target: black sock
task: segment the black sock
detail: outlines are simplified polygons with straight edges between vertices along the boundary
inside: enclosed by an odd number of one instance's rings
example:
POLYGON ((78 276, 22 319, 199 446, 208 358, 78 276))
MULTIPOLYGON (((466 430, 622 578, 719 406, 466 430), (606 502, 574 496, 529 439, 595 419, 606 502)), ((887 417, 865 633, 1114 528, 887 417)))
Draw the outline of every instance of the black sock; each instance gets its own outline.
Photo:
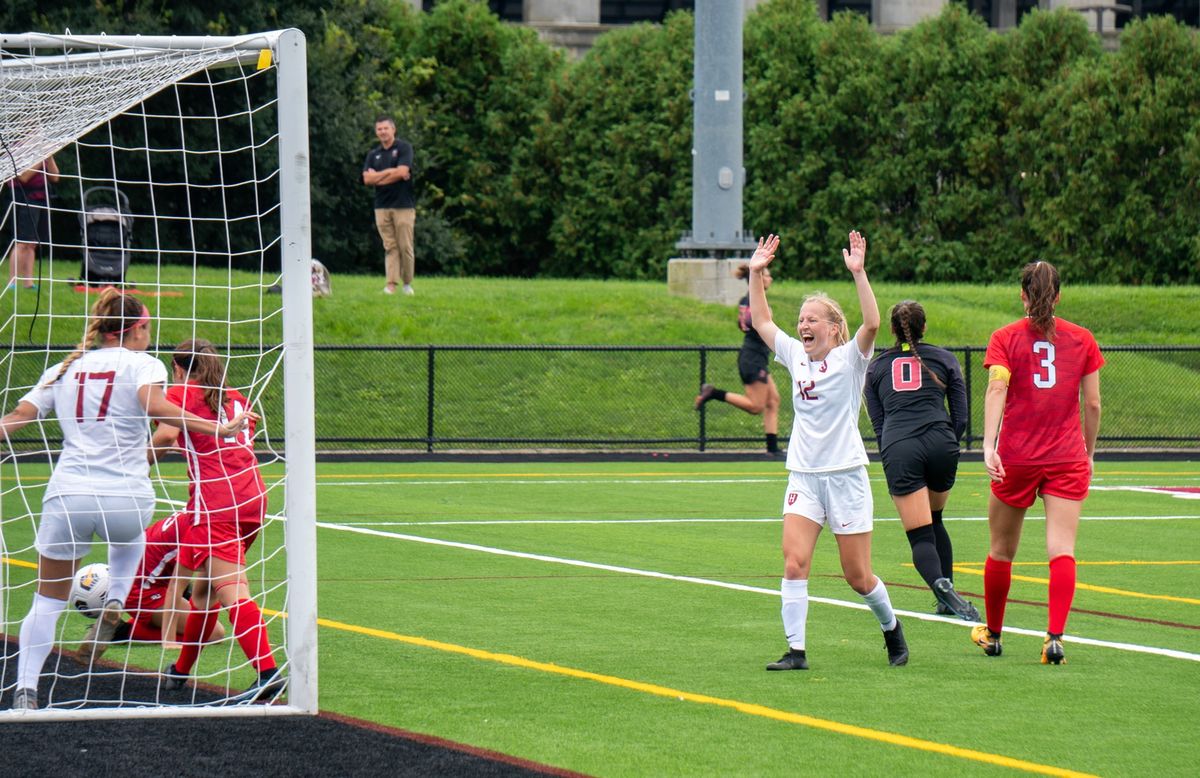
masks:
POLYGON ((125 642, 129 640, 132 632, 132 622, 122 620, 116 628, 111 642, 125 642))
POLYGON ((943 523, 943 510, 932 511, 933 529, 937 550, 940 560, 942 576, 953 581, 953 549, 950 537, 943 523))
POLYGON ((773 433, 766 433, 765 437, 766 439, 766 448, 768 453, 778 453, 779 450, 778 445, 778 435, 773 433))
POLYGON ((711 399, 718 401, 725 401, 726 395, 726 391, 721 389, 715 388, 713 390, 711 399))
POLYGON ((931 525, 925 525, 912 530, 905 531, 912 550, 912 558, 917 571, 931 588, 936 580, 943 576, 935 543, 934 533, 931 525))

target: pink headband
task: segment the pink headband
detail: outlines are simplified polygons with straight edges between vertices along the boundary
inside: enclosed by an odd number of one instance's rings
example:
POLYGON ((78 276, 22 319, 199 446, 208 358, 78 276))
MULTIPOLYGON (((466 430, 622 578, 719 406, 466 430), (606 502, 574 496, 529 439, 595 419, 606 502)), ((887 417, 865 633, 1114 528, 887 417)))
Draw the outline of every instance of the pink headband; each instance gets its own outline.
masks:
POLYGON ((141 315, 135 323, 125 328, 114 333, 118 335, 126 333, 139 326, 148 324, 150 317, 150 313, 147 307, 143 305, 141 315))

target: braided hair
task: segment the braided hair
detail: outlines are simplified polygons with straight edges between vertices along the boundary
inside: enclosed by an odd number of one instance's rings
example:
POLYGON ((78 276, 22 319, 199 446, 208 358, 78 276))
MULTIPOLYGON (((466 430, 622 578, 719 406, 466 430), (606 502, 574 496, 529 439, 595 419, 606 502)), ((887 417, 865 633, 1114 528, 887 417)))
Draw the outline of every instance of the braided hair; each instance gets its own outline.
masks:
POLYGON ((917 302, 913 300, 906 300, 898 303, 892 307, 890 315, 891 319, 891 329, 896 338, 897 347, 907 344, 909 350, 917 361, 921 369, 928 373, 939 387, 945 389, 946 385, 939 376, 926 366, 920 356, 917 346, 918 342, 922 339, 926 324, 926 314, 924 308, 917 302))
POLYGON ((113 287, 108 287, 102 292, 93 305, 84 335, 76 347, 62 362, 58 372, 45 386, 49 387, 58 382, 67 371, 71 364, 78 359, 87 351, 99 346, 106 336, 122 336, 140 322, 143 317, 148 317, 148 311, 144 305, 133 296, 120 293, 113 287))
POLYGON ((221 359, 212 343, 204 339, 192 339, 180 343, 173 355, 173 361, 188 377, 202 388, 205 403, 215 415, 219 413, 224 401, 225 381, 225 371, 221 359))
POLYGON ((1060 278, 1057 269, 1049 262, 1038 261, 1025 265, 1021 273, 1021 288, 1025 294, 1027 313, 1034 327, 1048 340, 1053 341, 1055 334, 1054 312, 1060 290, 1060 278))

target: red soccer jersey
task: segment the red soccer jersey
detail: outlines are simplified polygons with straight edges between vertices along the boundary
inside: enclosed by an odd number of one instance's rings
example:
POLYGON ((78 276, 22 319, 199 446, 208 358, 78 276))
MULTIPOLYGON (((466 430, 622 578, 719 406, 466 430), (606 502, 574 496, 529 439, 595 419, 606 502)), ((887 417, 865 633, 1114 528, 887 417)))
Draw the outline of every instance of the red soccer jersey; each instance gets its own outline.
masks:
POLYGON ((146 538, 144 555, 138 573, 126 602, 126 610, 130 612, 141 610, 148 611, 161 609, 164 605, 168 581, 174 572, 179 549, 180 538, 179 513, 151 524, 145 531, 146 538))
POLYGON ((1006 367, 1011 373, 997 451, 1005 464, 1044 464, 1082 460, 1087 457, 1080 416, 1080 385, 1083 377, 1096 371, 1105 363, 1095 339, 1089 330, 1056 317, 1054 341, 1048 341, 1032 325, 1029 319, 1019 320, 994 332, 989 342, 984 363, 985 368, 996 365, 1006 367))
MULTIPOLYGON (((188 510, 202 520, 209 514, 260 501, 266 490, 253 449, 254 425, 252 421, 245 430, 233 437, 219 438, 203 434, 191 434, 181 430, 177 443, 185 451, 190 478, 188 510)), ((202 388, 192 382, 170 386, 166 395, 170 401, 203 418, 225 421, 250 407, 248 400, 236 389, 226 389, 220 419, 207 405, 202 388)))

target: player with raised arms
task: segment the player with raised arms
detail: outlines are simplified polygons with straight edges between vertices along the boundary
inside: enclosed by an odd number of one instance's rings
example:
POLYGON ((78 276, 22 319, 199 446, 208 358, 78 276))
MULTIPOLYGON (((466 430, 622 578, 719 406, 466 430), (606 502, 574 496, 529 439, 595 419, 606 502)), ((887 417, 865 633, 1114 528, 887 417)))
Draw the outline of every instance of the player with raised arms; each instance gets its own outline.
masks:
MULTIPOLYGON (((253 421, 235 435, 223 438, 195 436, 168 423, 160 423, 152 439, 154 451, 176 447, 184 452, 189 468, 189 502, 181 518, 184 525, 178 567, 183 578, 195 575, 190 611, 185 622, 183 645, 178 660, 167 669, 164 688, 175 691, 184 687, 205 640, 223 607, 227 612, 234 636, 259 677, 240 697, 246 701, 271 698, 281 691, 285 682, 277 667, 260 609, 251 597, 246 575, 245 556, 260 530, 267 511, 267 496, 253 447, 254 426, 253 421)), ((245 413, 251 404, 239 391, 226 385, 224 365, 211 342, 199 338, 181 343, 173 354, 174 382, 166 396, 199 416, 216 420, 245 413)))
POLYGON ((972 629, 972 639, 989 657, 1002 654, 1001 633, 1011 580, 1011 571, 1027 509, 1041 495, 1046 515, 1046 548, 1049 565, 1047 635, 1042 646, 1041 663, 1058 665, 1065 662, 1062 636, 1076 589, 1075 542, 1084 499, 1088 496, 1101 415, 1099 370, 1105 362, 1092 332, 1053 314, 1060 299, 1060 278, 1055 266, 1040 260, 1022 268, 1020 296, 1027 316, 992 333, 983 362, 989 378, 985 397, 983 447, 985 467, 992 482, 988 511, 990 546, 984 572, 986 623, 972 629))
POLYGON ((809 295, 802 304, 795 339, 775 325, 766 298, 764 272, 773 259, 780 240, 775 234, 761 240, 750 262, 750 304, 754 327, 791 374, 794 421, 787 453, 788 484, 783 503, 782 546, 785 570, 781 585, 783 625, 789 648, 780 659, 767 665, 768 670, 807 670, 806 639, 809 573, 816 543, 823 526, 828 526, 836 538, 844 579, 864 600, 880 624, 889 661, 892 666, 906 665, 909 653, 900 623, 895 614, 885 585, 871 570, 871 536, 873 525, 873 501, 867 470, 868 461, 858 426, 866 374, 881 320, 875 298, 865 270, 866 240, 856 231, 849 232, 849 250, 843 249, 844 261, 853 278, 864 321, 851 339, 845 316, 837 302, 822 294, 809 295))
POLYGON ((112 638, 143 553, 145 527, 152 516, 155 501, 146 453, 149 419, 172 422, 197 436, 224 437, 240 433, 251 415, 243 413, 221 423, 189 413, 165 397, 166 370, 162 363, 144 352, 150 343, 150 312, 138 299, 109 287, 95 301, 82 342, 64 361, 46 370, 37 383, 0 422, 0 432, 6 440, 15 431, 53 412, 62 428, 62 450, 46 487, 35 544, 39 554, 38 584, 29 613, 20 627, 17 683, 12 708, 37 709, 37 682, 54 643, 57 622, 66 605, 79 560, 88 554, 94 534, 107 542, 111 581, 107 602, 80 649, 86 660, 112 638))
POLYGON ((952 569, 953 555, 951 540, 943 522, 943 511, 956 477, 961 439, 967 423, 967 392, 958 360, 948 351, 923 342, 926 326, 926 311, 917 301, 905 300, 892 307, 890 318, 896 345, 874 358, 866 378, 866 401, 879 448, 888 488, 910 545, 914 566, 936 596, 939 614, 954 615, 968 621, 979 621, 978 610, 954 590, 952 569))

